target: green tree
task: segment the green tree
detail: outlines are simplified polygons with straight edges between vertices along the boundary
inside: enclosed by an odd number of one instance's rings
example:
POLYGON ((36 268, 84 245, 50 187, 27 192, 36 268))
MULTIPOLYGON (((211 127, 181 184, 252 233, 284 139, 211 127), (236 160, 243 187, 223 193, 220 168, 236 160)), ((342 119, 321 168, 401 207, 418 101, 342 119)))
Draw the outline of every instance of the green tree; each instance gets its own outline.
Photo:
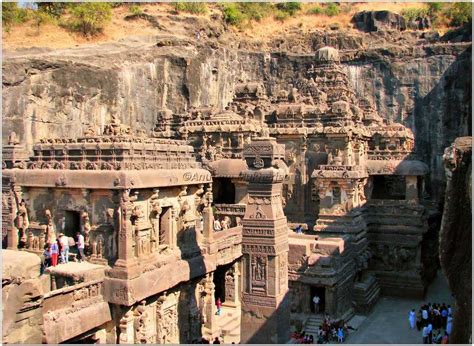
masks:
POLYGON ((461 26, 468 23, 472 21, 472 3, 468 2, 456 2, 458 3, 453 3, 449 5, 445 11, 445 15, 450 21, 450 26, 461 26))
POLYGON ((65 12, 67 5, 67 3, 61 2, 36 2, 37 8, 38 6, 38 11, 40 11, 46 13, 50 16, 57 19, 61 17, 65 12))
POLYGON ((29 19, 29 15, 28 10, 23 8, 19 8, 16 2, 2 2, 2 24, 7 32, 8 32, 13 24, 18 23, 23 23, 29 19))
POLYGON ((72 6, 70 11, 71 17, 68 23, 71 29, 79 31, 86 36, 90 35, 94 35, 102 31, 105 24, 112 19, 112 9, 109 3, 92 2, 90 3, 85 3, 75 4, 72 6))
POLYGON ((339 6, 334 3, 328 3, 326 7, 325 8, 325 14, 330 17, 338 15, 340 13, 339 6))
POLYGON ((300 10, 301 10, 301 3, 297 2, 286 2, 282 3, 278 3, 276 6, 278 9, 282 11, 287 13, 292 16, 293 15, 300 10))

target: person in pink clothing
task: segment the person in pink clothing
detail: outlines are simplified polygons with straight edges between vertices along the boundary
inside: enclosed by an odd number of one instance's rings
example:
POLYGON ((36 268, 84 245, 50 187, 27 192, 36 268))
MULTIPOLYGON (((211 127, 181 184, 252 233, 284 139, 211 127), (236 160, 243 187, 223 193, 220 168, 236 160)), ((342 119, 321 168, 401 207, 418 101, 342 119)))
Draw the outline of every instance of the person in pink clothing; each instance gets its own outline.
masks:
POLYGON ((222 304, 221 300, 219 299, 221 298, 217 298, 216 302, 217 312, 216 314, 219 315, 221 314, 222 304))
POLYGON ((51 244, 49 250, 50 248, 51 264, 52 266, 56 266, 58 261, 59 249, 59 247, 55 237, 54 236, 51 240, 51 244))

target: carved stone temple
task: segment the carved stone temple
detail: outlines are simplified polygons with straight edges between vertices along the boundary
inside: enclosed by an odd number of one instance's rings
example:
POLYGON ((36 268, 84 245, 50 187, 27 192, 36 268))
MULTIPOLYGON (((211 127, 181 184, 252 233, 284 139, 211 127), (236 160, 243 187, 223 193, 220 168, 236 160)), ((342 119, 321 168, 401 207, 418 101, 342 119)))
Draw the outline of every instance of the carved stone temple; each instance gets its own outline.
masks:
POLYGON ((424 181, 429 167, 418 159, 411 130, 401 124, 385 122, 368 100, 357 97, 339 60, 338 50, 328 47, 318 50, 305 70, 295 74, 284 88, 258 80, 234 82, 234 100, 222 109, 214 106, 190 108, 188 114, 176 114, 167 108, 157 113, 155 127, 137 131, 113 115, 108 115, 108 124, 87 127, 79 138, 44 138, 30 147, 22 142, 22 134, 12 134, 3 148, 2 201, 3 280, 3 343, 189 343, 217 337, 227 343, 286 343, 295 324, 302 323, 310 333, 310 320, 320 318, 325 312, 335 319, 349 319, 356 313, 367 314, 382 294, 421 297, 436 272, 434 242, 440 217, 425 198, 424 181), (40 259, 45 247, 62 233, 74 239, 78 230, 84 235, 86 260, 80 263, 72 246, 69 263, 47 268, 40 276, 40 259), (312 297, 320 296, 320 314, 313 314, 312 297), (223 302, 219 315, 215 300, 223 302))

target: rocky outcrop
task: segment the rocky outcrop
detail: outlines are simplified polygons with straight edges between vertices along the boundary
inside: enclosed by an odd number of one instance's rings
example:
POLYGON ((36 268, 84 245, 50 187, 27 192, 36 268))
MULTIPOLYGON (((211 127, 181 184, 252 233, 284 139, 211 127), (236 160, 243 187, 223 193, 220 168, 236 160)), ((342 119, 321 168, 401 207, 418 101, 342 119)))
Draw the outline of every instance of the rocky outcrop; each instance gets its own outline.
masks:
POLYGON ((41 307, 44 283, 40 278, 40 259, 37 255, 25 252, 21 252, 12 250, 2 250, 2 314, 3 318, 2 327, 3 332, 2 339, 4 343, 39 343, 42 339, 42 332, 43 316, 41 307))
POLYGON ((384 10, 385 11, 363 11, 355 14, 352 20, 356 28, 362 31, 367 32, 371 32, 389 29, 393 29, 402 31, 407 29, 407 24, 405 20, 402 16, 392 12, 384 10))
POLYGON ((456 301, 454 315, 453 332, 450 339, 450 343, 469 343, 472 331, 472 224, 472 198, 471 194, 472 184, 472 137, 464 137, 456 139, 452 145, 446 149, 444 157, 447 179, 446 195, 439 244, 440 262, 456 301))

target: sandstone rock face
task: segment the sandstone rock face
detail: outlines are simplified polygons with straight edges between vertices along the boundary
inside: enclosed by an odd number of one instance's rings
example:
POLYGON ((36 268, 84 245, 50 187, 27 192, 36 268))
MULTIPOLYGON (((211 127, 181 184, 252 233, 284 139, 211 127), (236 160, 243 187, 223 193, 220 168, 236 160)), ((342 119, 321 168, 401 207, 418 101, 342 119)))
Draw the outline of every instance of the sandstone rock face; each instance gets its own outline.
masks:
POLYGON ((446 149, 444 157, 447 177, 447 183, 444 210, 439 243, 440 262, 456 301, 456 305, 454 315, 453 332, 450 339, 450 343, 469 343, 472 330, 472 299, 471 295, 472 289, 472 238, 472 198, 471 194, 472 184, 472 137, 462 137, 456 139, 452 145, 446 149))
POLYGON ((25 252, 21 252, 12 250, 2 250, 3 271, 2 272, 2 302, 3 328, 2 341, 5 343, 41 343, 42 337, 42 326, 43 322, 42 311, 40 307, 43 292, 42 283, 39 278, 40 270, 40 259, 37 255, 25 252))
MULTIPOLYGON (((387 121, 405 123, 415 133, 417 149, 430 168, 431 173, 427 188, 434 198, 442 197, 444 178, 441 156, 445 147, 457 137, 470 134, 471 101, 470 96, 471 56, 470 43, 442 43, 437 35, 412 31, 380 31, 367 33, 349 32, 320 32, 307 34, 290 32, 283 37, 264 43, 241 41, 197 42, 172 36, 141 37, 119 42, 57 51, 34 49, 5 54, 3 69, 3 138, 7 138, 10 131, 15 130, 21 141, 27 143, 30 150, 34 142, 45 136, 80 136, 89 124, 98 128, 103 127, 110 114, 116 114, 122 122, 136 129, 151 130, 156 122, 156 115, 166 109, 184 116, 191 107, 215 106, 222 109, 231 101, 236 83, 262 81, 268 96, 276 95, 317 61, 316 50, 328 46, 339 49, 339 58, 346 67, 350 80, 359 96, 364 96, 387 121), (283 51, 299 53, 288 54, 283 51)), ((401 27, 403 22, 388 14, 380 17, 401 27)))

